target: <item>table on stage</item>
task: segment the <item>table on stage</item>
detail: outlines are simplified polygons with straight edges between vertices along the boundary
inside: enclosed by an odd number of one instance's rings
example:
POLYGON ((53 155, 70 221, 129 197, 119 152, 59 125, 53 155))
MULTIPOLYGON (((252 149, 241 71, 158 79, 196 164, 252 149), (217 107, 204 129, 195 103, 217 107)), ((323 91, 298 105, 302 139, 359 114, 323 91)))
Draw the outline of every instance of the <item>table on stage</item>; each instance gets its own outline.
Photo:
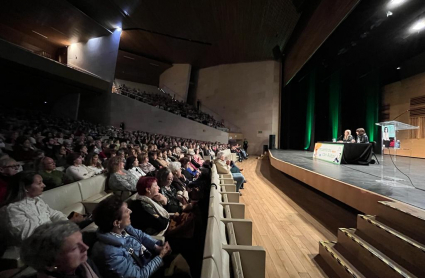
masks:
MULTIPOLYGON (((318 142, 319 144, 324 145, 328 145, 335 146, 339 145, 343 147, 342 155, 340 157, 340 164, 352 164, 369 165, 372 159, 373 151, 373 147, 372 143, 351 143, 329 142, 318 142)), ((338 164, 339 164, 338 158, 332 161, 334 164, 337 160, 338 164)), ((334 153, 341 152, 339 151, 333 150, 334 153)), ((328 157, 333 157, 333 155, 328 155, 328 157)), ((334 149, 336 148, 331 148, 334 149)))

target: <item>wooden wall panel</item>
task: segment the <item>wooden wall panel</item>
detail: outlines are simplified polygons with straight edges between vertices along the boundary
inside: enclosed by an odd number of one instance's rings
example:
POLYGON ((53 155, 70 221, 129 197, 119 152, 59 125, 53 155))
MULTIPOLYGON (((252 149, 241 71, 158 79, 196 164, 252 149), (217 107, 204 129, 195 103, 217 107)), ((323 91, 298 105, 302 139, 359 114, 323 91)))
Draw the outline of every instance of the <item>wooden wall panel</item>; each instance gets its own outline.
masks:
POLYGON ((297 73, 336 28, 354 8, 361 0, 322 0, 307 23, 305 28, 301 30, 298 38, 286 52, 286 59, 284 65, 284 84, 286 85, 297 73))

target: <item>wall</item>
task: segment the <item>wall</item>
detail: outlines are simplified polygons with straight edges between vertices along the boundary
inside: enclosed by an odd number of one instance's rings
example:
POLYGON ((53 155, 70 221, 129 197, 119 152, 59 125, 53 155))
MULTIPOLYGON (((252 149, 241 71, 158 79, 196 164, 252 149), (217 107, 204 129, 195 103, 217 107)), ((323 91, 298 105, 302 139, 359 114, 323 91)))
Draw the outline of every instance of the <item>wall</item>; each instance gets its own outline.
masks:
POLYGON ((199 70, 199 76, 196 96, 200 101, 222 117, 226 121, 236 125, 248 140, 249 144, 248 152, 251 154, 261 154, 264 145, 268 145, 268 139, 270 134, 276 134, 276 145, 279 140, 279 110, 280 64, 275 61, 264 61, 258 62, 222 65, 199 70))
POLYGON ((187 101, 187 97, 189 85, 191 70, 191 65, 187 64, 173 64, 173 66, 165 71, 160 75, 160 80, 159 87, 163 89, 168 93, 175 95, 176 99, 181 100, 185 102, 187 101))
MULTIPOLYGON (((390 121, 399 115, 401 116, 395 120, 397 121, 410 124, 410 112, 401 115, 403 113, 410 108, 410 100, 411 98, 425 95, 425 72, 412 77, 387 85, 383 89, 382 103, 385 105, 390 104, 389 117, 390 121)), ((401 145, 401 149, 397 151, 397 155, 425 158, 425 138, 415 139, 409 139, 409 131, 400 131, 397 135, 397 140, 400 140, 401 145)), ((384 153, 389 153, 386 149, 384 153)), ((394 154, 393 150, 390 154, 394 154)))
POLYGON ((224 143, 228 143, 228 133, 218 130, 160 109, 121 95, 114 94, 110 94, 112 104, 110 118, 110 125, 118 126, 123 121, 127 130, 141 130, 153 133, 163 134, 173 136, 208 141, 218 141, 224 143))
POLYGON ((139 89, 143 92, 144 91, 148 93, 157 93, 159 92, 158 87, 151 85, 144 84, 120 79, 115 79, 115 83, 117 86, 120 85, 125 84, 127 87, 132 88, 139 89))
POLYGON ((67 60, 68 64, 75 67, 85 70, 100 77, 101 78, 112 83, 114 79, 117 58, 119 47, 121 31, 116 29, 111 35, 91 39, 86 42, 72 44, 68 47, 67 60))

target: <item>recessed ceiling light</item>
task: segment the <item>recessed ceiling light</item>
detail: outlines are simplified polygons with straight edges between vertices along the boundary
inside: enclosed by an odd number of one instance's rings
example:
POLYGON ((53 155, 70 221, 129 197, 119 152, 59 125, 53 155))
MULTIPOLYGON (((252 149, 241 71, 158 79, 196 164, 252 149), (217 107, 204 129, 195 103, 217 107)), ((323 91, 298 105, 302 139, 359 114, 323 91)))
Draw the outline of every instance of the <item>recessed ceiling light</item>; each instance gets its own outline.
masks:
POLYGON ((391 11, 387 11, 387 15, 386 13, 387 17, 394 15, 393 14, 391 11))
POLYGON ((400 70, 401 68, 402 67, 397 67, 397 70, 400 70))
POLYGON ((31 31, 36 34, 45 38, 46 39, 48 39, 48 37, 33 30, 31 31))

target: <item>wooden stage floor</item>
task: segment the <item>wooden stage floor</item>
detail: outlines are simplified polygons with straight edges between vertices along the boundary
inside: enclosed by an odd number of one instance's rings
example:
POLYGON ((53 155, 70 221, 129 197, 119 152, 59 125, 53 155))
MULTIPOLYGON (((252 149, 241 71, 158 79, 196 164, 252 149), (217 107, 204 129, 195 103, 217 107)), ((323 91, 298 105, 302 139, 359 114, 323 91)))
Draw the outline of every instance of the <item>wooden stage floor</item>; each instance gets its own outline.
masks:
POLYGON ((272 165, 280 170, 333 197, 363 212, 373 214, 374 210, 372 207, 376 200, 397 200, 420 208, 425 210, 425 159, 401 157, 392 157, 395 163, 399 169, 409 176, 413 183, 413 186, 408 178, 395 168, 389 155, 378 155, 381 164, 372 164, 368 166, 360 165, 336 165, 323 161, 312 159, 312 152, 287 150, 271 150, 271 161, 272 165), (364 200, 354 200, 357 198, 363 199, 363 197, 370 198, 370 203, 365 205, 360 202, 364 200), (354 194, 350 200, 346 194, 354 194), (322 179, 321 183, 317 182, 318 177, 322 179), (330 183, 325 186, 322 183, 330 183), (308 175, 312 175, 310 180, 308 175))
POLYGON ((286 175, 271 166, 268 157, 262 160, 252 158, 237 164, 244 169, 243 174, 248 182, 244 185, 245 189, 241 190, 243 194, 240 201, 246 205, 246 218, 253 220, 253 245, 263 246, 266 250, 266 277, 293 277, 297 278, 320 277, 327 277, 320 268, 320 257, 318 257, 319 241, 323 240, 330 241, 336 240, 337 231, 339 227, 355 227, 357 211, 286 175))

